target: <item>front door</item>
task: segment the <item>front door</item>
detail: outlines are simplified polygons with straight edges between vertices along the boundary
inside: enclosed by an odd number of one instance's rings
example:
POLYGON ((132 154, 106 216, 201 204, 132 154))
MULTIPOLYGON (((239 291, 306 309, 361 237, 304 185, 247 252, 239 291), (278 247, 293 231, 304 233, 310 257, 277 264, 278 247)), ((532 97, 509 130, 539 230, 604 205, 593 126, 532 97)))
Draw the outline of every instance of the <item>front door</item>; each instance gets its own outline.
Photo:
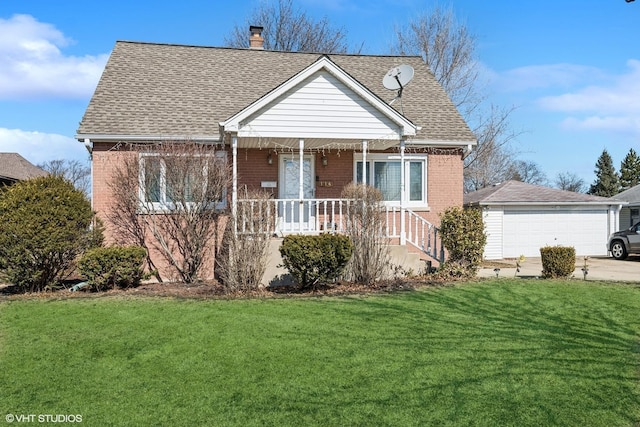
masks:
POLYGON ((279 220, 281 230, 290 232, 297 231, 312 231, 315 227, 315 205, 308 199, 313 199, 315 192, 314 169, 314 161, 313 155, 303 155, 303 175, 302 179, 303 187, 303 201, 300 200, 300 160, 299 156, 294 156, 280 155, 279 198, 283 200, 278 205, 279 220))

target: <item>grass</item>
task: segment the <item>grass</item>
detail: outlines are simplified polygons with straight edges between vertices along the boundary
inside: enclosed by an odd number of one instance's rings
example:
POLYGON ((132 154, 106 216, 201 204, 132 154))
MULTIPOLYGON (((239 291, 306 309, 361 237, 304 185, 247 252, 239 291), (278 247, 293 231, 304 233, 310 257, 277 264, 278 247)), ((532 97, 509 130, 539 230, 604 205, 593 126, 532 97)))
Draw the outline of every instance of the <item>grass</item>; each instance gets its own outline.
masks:
POLYGON ((0 417, 5 414, 82 414, 83 425, 118 426, 272 425, 515 426, 637 426, 640 421, 640 287, 630 285, 502 279, 475 284, 374 296, 253 300, 186 300, 146 298, 104 298, 53 300, 15 300, 0 302, 0 417))

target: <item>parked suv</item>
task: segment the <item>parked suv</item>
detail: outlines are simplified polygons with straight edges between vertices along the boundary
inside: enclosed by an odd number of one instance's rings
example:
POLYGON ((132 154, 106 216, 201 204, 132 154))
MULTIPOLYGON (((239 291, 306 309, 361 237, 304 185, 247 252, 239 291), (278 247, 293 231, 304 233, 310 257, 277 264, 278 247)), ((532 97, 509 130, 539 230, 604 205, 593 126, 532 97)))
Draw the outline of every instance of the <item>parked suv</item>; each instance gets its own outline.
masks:
POLYGON ((607 246, 613 258, 621 260, 626 258, 630 254, 640 254, 640 221, 627 230, 619 231, 612 234, 609 238, 607 246))

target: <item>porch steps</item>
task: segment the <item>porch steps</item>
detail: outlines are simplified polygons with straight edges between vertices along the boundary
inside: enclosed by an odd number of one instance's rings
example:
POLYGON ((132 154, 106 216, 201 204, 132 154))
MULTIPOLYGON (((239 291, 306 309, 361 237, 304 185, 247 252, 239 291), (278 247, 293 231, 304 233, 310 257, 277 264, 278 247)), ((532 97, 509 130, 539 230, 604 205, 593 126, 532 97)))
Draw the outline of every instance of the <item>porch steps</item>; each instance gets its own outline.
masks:
MULTIPOLYGON (((288 285, 293 283, 286 269, 282 267, 278 267, 282 262, 279 250, 283 240, 282 238, 271 238, 269 245, 269 252, 266 270, 262 282, 263 286, 274 285, 288 285)), ((399 245, 389 245, 392 265, 401 267, 406 272, 413 272, 413 274, 419 274, 424 273, 426 265, 425 260, 421 258, 418 253, 410 251, 407 246, 399 245)))
POLYGON ((389 245, 390 250, 391 262, 394 265, 399 266, 407 273, 411 272, 414 274, 422 274, 425 272, 426 264, 425 260, 421 258, 420 254, 409 250, 408 246, 404 245, 389 245))

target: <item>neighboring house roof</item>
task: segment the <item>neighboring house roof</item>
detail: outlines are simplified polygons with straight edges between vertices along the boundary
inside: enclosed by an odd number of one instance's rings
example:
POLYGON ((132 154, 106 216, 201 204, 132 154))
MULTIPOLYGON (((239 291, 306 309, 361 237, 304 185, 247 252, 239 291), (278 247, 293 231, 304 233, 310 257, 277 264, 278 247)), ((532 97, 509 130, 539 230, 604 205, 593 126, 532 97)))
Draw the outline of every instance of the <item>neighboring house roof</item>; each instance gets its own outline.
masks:
POLYGON ((640 204, 640 184, 630 188, 614 196, 615 199, 627 202, 634 205, 640 204))
POLYGON ((18 181, 41 176, 46 176, 47 172, 40 168, 32 164, 19 154, 17 153, 0 153, 0 179, 12 181, 18 181))
POLYGON ((238 114, 288 81, 324 57, 388 106, 396 93, 384 88, 382 80, 388 70, 402 64, 410 64, 415 70, 414 78, 403 91, 402 102, 396 102, 391 106, 398 112, 402 106, 403 117, 416 126, 417 133, 413 140, 436 143, 475 143, 475 137, 443 89, 420 57, 330 54, 322 55, 315 53, 281 52, 253 49, 240 49, 117 41, 105 69, 78 129, 78 138, 115 137, 171 137, 212 138, 219 137, 219 125, 238 114))
POLYGON ((625 204, 625 203, 615 199, 562 190, 511 180, 503 183, 481 189, 464 195, 464 206, 492 205, 538 205, 543 204, 580 205, 589 204, 596 205, 625 204))

